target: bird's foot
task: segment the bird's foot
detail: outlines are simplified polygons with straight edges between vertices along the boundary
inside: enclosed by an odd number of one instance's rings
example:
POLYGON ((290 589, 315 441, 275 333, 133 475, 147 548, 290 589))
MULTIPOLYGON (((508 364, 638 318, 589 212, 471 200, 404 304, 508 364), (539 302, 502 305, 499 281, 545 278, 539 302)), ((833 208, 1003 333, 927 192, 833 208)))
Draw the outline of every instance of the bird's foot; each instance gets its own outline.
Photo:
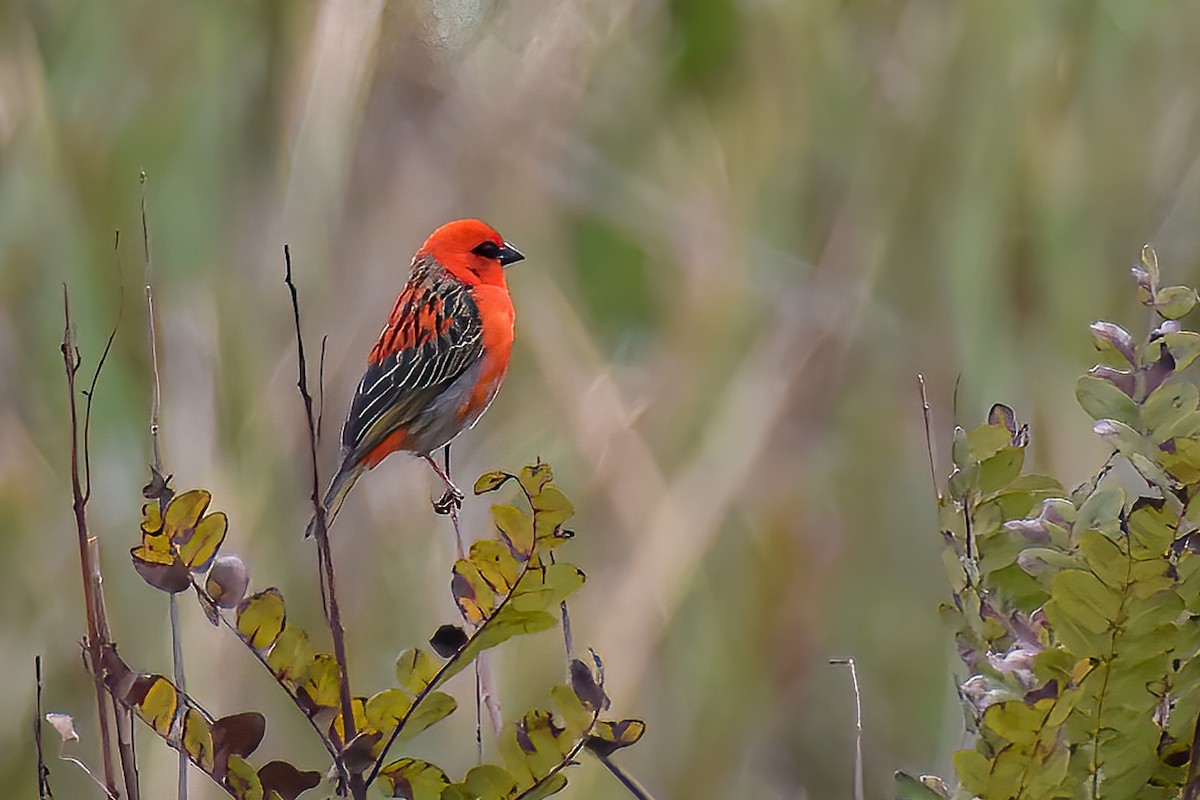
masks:
POLYGON ((440 499, 434 502, 433 506, 435 513, 442 515, 448 515, 458 510, 462 505, 464 494, 456 486, 450 485, 440 499))

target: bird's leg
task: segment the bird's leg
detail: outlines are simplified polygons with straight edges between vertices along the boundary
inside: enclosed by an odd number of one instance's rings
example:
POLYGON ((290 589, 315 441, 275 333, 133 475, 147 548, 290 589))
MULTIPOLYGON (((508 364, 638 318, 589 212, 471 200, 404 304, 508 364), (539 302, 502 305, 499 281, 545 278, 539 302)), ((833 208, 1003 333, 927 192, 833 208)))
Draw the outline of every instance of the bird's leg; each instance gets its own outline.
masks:
POLYGON ((437 513, 445 515, 450 513, 451 509, 457 509, 461 507, 465 494, 456 486, 450 476, 450 464, 449 455, 451 445, 447 444, 444 449, 445 469, 438 466, 435 459, 430 455, 422 456, 446 485, 446 491, 439 500, 434 503, 434 509, 437 513))

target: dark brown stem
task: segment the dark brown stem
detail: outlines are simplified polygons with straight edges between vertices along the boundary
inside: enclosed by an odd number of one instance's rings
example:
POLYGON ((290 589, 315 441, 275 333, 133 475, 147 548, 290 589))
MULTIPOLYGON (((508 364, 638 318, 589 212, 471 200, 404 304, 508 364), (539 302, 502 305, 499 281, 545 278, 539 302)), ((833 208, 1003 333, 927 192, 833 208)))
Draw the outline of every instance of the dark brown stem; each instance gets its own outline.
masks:
POLYGON ((42 722, 43 718, 42 705, 42 692, 41 659, 40 655, 35 655, 35 664, 36 693, 35 708, 35 716, 33 728, 37 759, 38 786, 39 800, 49 800, 53 796, 48 782, 49 771, 45 764, 42 737, 42 722))
POLYGON ((93 582, 97 571, 93 566, 86 519, 86 503, 80 481, 79 444, 79 425, 76 398, 75 377, 79 367, 79 359, 73 337, 67 288, 64 283, 63 291, 65 328, 61 348, 65 366, 70 416, 71 476, 73 507, 77 531, 83 589, 87 621, 87 636, 85 648, 95 685, 103 765, 106 790, 115 795, 117 791, 112 755, 112 743, 108 716, 101 654, 106 642, 101 639, 101 623, 97 600, 99 587, 93 582))
MULTIPOLYGON (((356 737, 356 733, 344 640, 345 636, 336 595, 334 568, 329 545, 326 512, 320 496, 320 487, 317 463, 317 439, 312 397, 308 389, 305 358, 297 291, 292 276, 289 246, 284 245, 285 283, 290 293, 298 347, 298 388, 304 404, 308 431, 311 474, 311 498, 315 519, 314 534, 317 542, 319 569, 326 602, 327 618, 333 640, 334 654, 340 670, 339 690, 343 730, 343 748, 356 737)), ((361 773, 348 774, 349 789, 355 800, 364 800, 366 796, 366 784, 361 773)), ((346 776, 344 760, 338 757, 339 770, 346 776)))

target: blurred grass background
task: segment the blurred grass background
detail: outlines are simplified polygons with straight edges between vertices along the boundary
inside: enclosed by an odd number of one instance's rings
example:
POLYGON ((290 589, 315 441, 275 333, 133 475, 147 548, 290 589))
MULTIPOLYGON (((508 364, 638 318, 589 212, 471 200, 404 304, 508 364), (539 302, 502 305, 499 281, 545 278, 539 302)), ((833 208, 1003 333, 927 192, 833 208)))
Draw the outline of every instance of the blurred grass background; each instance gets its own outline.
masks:
MULTIPOLYGON (((887 797, 893 769, 945 772, 963 733, 952 685, 953 650, 935 612, 945 593, 915 376, 928 375, 940 472, 953 421, 976 422, 994 400, 1007 402, 1032 423, 1036 467, 1074 483, 1104 456, 1072 394, 1073 380, 1090 362, 1086 324, 1098 316, 1139 323, 1126 267, 1152 241, 1172 282, 1198 279, 1200 7, 1153 0, 1018 2, 711 0, 353 0, 100 3, 2 0, 0 10, 0 668, 0 779, 17 797, 34 795, 32 657, 44 656, 47 708, 76 714, 85 760, 97 767, 94 702, 77 653, 84 622, 70 507, 61 340, 61 282, 69 283, 87 372, 122 307, 121 328, 94 402, 92 530, 101 536, 110 614, 123 657, 143 669, 170 672, 165 600, 128 569, 147 461, 150 370, 144 326, 138 172, 144 170, 163 361, 163 455, 179 489, 206 485, 233 521, 225 549, 245 556, 257 587, 280 586, 293 616, 321 638, 312 548, 304 542, 306 458, 280 246, 291 243, 311 350, 327 332, 325 470, 331 467, 342 410, 417 245, 441 221, 470 214, 490 221, 529 256, 509 274, 518 313, 518 341, 508 383, 487 418, 455 448, 458 478, 546 458, 580 511, 571 555, 591 577, 572 609, 576 640, 602 653, 616 713, 646 718, 647 738, 619 758, 661 799, 850 797, 854 717, 849 675, 826 660, 853 655, 862 681, 868 796, 887 797)), ((356 690, 369 693, 390 681, 392 657, 455 617, 447 588, 451 534, 427 503, 438 490, 421 463, 395 457, 360 484, 339 520, 335 544, 356 690)), ((217 715, 257 707, 270 717, 264 756, 290 753, 306 769, 326 764, 301 719, 243 651, 184 603, 189 689, 217 715)), ((558 639, 544 633, 495 656, 507 711, 540 702, 561 672, 558 639)), ((459 774, 473 762, 472 715, 461 712, 414 749, 459 774)), ((174 757, 141 730, 138 749, 148 797, 170 797, 174 757)), ((613 780, 590 761, 571 773, 573 798, 620 797, 613 780)), ((52 762, 54 788, 64 798, 93 792, 70 765, 52 762)), ((485 531, 486 502, 471 501, 466 524, 485 531)), ((192 797, 223 797, 195 773, 192 797)))

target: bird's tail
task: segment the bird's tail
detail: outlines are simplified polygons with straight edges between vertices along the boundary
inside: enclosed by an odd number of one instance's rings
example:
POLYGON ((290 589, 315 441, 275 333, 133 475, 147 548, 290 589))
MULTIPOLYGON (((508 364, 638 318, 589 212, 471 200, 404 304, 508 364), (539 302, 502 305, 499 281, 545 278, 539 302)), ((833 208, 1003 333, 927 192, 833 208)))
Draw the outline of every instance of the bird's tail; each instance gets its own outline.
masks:
MULTIPOLYGON (((324 497, 322 505, 325 511, 326 528, 331 526, 347 495, 354 484, 366 468, 364 465, 343 466, 333 478, 324 497)), ((314 535, 316 524, 316 516, 314 515, 307 526, 305 538, 310 538, 314 535)))

